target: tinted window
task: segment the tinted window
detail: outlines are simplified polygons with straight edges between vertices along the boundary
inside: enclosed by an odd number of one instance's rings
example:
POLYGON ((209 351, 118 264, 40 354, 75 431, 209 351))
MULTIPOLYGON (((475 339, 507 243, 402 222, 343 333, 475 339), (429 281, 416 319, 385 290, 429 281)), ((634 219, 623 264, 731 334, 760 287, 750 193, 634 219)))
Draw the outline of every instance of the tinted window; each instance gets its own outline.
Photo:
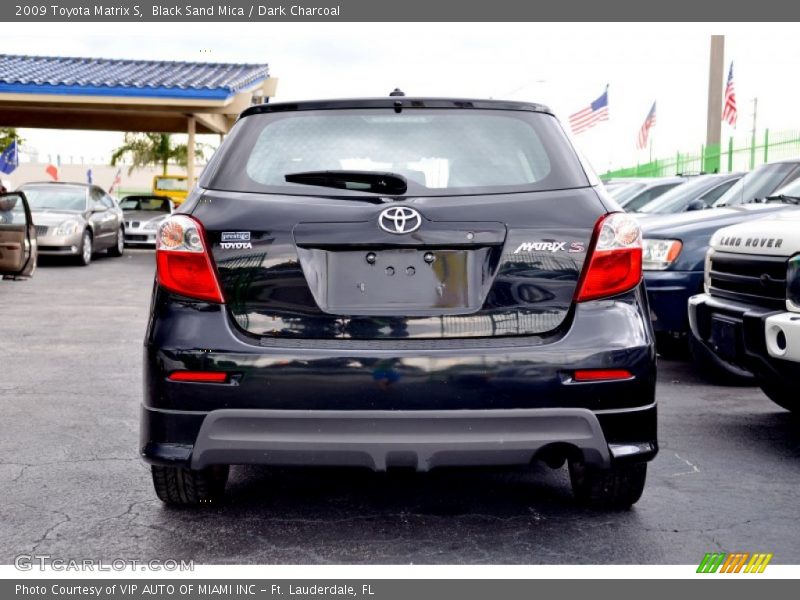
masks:
POLYGON ((48 209, 82 211, 86 209, 86 189, 81 187, 75 187, 51 185, 43 185, 39 186, 34 185, 30 186, 24 186, 21 188, 24 192, 31 210, 48 209))
POLYGON ((793 163, 777 163, 761 166, 748 173, 715 202, 713 206, 734 205, 749 202, 756 198, 762 198, 773 193, 776 189, 797 166, 793 163))
POLYGON ((400 113, 383 109, 300 111, 289 113, 251 115, 239 121, 223 146, 214 174, 200 185, 214 189, 323 195, 367 193, 319 188, 285 182, 285 175, 304 171, 349 170, 399 173, 409 181, 408 194, 446 195, 455 191, 479 192, 557 189, 588 186, 587 177, 556 119, 549 115, 526 111, 421 109, 407 109, 400 113))

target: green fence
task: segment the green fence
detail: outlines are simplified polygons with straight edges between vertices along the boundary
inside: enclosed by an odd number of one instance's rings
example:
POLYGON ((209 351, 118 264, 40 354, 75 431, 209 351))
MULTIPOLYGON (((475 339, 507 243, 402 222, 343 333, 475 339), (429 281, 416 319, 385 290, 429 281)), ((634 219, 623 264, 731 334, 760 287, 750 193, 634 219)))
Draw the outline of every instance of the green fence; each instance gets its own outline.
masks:
POLYGON ((737 141, 732 136, 724 147, 708 146, 701 146, 698 152, 679 152, 673 157, 658 159, 631 167, 609 171, 602 175, 603 178, 650 177, 669 176, 681 173, 720 172, 747 171, 767 162, 800 157, 800 130, 773 132, 768 129, 754 138, 750 135, 737 141))

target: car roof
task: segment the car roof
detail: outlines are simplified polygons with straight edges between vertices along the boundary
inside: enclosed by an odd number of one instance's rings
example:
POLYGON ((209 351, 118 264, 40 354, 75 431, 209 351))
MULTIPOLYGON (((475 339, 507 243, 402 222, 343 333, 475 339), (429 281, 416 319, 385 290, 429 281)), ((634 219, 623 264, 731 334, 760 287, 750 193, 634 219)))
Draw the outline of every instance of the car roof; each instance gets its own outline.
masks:
POLYGON ((20 187, 31 185, 42 185, 65 186, 71 186, 88 188, 93 187, 99 187, 95 185, 82 182, 73 182, 51 181, 33 181, 31 182, 27 182, 21 185, 20 187))
POLYGON ((251 106, 241 113, 240 118, 255 114, 263 113, 366 108, 372 109, 381 108, 436 108, 502 110, 539 112, 553 115, 552 111, 544 105, 528 102, 478 99, 393 96, 389 97, 313 100, 293 102, 270 103, 251 106))

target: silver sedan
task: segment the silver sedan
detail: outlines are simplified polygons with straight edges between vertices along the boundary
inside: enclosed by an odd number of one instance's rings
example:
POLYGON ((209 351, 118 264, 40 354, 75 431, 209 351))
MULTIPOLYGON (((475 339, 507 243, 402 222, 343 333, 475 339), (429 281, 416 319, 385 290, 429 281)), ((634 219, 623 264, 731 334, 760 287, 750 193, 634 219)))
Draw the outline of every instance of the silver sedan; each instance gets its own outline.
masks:
POLYGON ((162 221, 173 212, 174 208, 170 199, 164 196, 150 195, 131 195, 123 198, 119 203, 124 215, 125 229, 125 236, 124 240, 126 245, 155 245, 157 228, 162 221))
POLYGON ((37 234, 39 255, 69 256, 83 266, 90 264, 93 254, 106 249, 111 256, 121 256, 124 250, 124 233, 123 214, 116 202, 98 186, 79 183, 42 182, 26 184, 20 187, 28 200, 37 234))

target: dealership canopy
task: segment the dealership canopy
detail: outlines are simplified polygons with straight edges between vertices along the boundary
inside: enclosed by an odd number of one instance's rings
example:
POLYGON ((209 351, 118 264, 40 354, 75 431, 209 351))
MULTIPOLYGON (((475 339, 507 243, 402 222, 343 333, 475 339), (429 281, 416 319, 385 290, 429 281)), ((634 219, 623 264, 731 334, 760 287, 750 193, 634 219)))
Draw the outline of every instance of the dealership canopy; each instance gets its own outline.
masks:
MULTIPOLYGON (((0 126, 44 128, 188 133, 191 156, 195 133, 226 133, 242 110, 251 104, 274 96, 277 80, 269 77, 268 65, 130 60, 28 56, 0 54, 0 126)), ((193 177, 193 165, 189 164, 189 175, 193 177)))

